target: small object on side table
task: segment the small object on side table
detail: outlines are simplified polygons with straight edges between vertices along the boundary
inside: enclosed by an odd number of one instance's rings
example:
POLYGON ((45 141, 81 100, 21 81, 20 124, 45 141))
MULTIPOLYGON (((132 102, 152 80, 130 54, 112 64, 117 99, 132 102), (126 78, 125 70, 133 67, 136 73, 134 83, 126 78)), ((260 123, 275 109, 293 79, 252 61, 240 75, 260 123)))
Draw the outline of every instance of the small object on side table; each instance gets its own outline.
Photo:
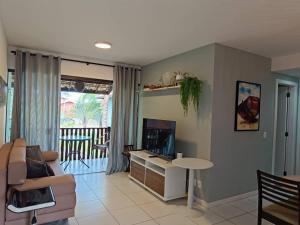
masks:
POLYGON ((188 197, 188 204, 187 204, 189 208, 193 208, 192 207, 194 196, 194 171, 197 170, 201 170, 208 169, 212 167, 213 167, 213 163, 207 160, 195 158, 179 158, 172 161, 172 164, 178 167, 189 169, 189 178, 188 197))
POLYGON ((7 206, 7 208, 11 211, 15 213, 32 212, 33 212, 33 216, 31 220, 31 224, 33 225, 37 224, 36 211, 36 210, 50 207, 54 207, 56 204, 55 198, 51 186, 43 188, 24 191, 19 191, 15 189, 12 189, 9 198, 7 206))

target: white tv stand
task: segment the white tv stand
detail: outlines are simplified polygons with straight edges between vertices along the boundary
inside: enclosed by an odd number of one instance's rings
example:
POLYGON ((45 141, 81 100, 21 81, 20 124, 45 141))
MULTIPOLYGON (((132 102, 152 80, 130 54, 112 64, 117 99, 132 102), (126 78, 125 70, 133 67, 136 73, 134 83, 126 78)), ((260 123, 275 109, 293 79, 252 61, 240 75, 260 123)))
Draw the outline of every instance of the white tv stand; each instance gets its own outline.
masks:
POLYGON ((151 158, 151 155, 145 151, 130 151, 131 157, 131 168, 129 178, 133 180, 163 200, 166 201, 178 198, 186 197, 186 170, 173 165, 171 161, 168 161, 157 157, 151 158))

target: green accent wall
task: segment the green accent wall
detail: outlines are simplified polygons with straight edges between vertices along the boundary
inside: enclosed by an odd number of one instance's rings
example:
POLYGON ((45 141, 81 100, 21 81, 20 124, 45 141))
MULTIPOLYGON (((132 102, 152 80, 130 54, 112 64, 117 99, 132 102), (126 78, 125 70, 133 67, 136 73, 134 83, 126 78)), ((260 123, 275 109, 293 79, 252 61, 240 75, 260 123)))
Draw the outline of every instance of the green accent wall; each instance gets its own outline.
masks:
POLYGON ((271 171, 273 126, 273 116, 275 81, 276 76, 271 74, 271 59, 254 54, 218 44, 211 44, 143 67, 141 80, 142 84, 159 83, 162 74, 179 70, 192 73, 204 82, 204 87, 200 103, 200 110, 198 114, 190 109, 188 116, 184 117, 178 90, 156 92, 142 94, 140 98, 139 125, 139 145, 141 144, 142 118, 151 118, 173 120, 177 121, 176 138, 176 151, 181 152, 186 156, 210 159, 215 165, 212 169, 196 174, 197 178, 201 177, 203 182, 203 194, 196 187, 196 195, 203 196, 205 200, 209 202, 256 190, 256 170, 261 169, 267 171, 271 171), (260 83, 262 86, 260 131, 256 132, 234 132, 235 93, 237 80, 260 83), (267 132, 267 138, 263 138, 263 132, 267 132))

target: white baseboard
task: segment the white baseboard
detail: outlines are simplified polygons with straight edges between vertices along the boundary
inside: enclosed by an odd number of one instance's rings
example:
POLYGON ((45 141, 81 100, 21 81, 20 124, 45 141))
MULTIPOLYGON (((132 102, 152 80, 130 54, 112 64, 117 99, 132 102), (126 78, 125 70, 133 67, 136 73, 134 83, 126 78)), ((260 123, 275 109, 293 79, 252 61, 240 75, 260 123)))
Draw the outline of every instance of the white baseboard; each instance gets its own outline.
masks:
POLYGON ((254 191, 238 195, 223 199, 208 203, 207 204, 208 208, 215 207, 215 206, 224 204, 235 201, 243 199, 254 196, 258 195, 257 194, 257 190, 254 191))

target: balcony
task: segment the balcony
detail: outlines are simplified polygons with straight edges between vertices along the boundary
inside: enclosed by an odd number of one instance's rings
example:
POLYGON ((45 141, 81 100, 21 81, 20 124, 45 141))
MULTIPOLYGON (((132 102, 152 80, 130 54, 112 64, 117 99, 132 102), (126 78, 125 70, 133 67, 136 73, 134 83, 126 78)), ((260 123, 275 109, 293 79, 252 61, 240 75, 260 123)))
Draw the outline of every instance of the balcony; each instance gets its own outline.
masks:
POLYGON ((60 128, 60 138, 61 136, 60 145, 60 158, 61 162, 67 161, 62 165, 65 170, 66 173, 79 174, 102 172, 106 170, 108 159, 108 150, 101 151, 94 146, 97 145, 105 145, 110 138, 110 127, 103 127, 99 128, 60 128), (67 140, 63 140, 62 137, 84 137, 88 140, 81 141, 67 140), (70 153, 78 150, 79 154, 75 154, 70 155, 70 153), (80 155, 84 163, 80 162, 79 156, 80 155), (84 164, 85 162, 89 167, 89 168, 84 164), (69 164, 66 168, 66 166, 69 162, 69 164))

